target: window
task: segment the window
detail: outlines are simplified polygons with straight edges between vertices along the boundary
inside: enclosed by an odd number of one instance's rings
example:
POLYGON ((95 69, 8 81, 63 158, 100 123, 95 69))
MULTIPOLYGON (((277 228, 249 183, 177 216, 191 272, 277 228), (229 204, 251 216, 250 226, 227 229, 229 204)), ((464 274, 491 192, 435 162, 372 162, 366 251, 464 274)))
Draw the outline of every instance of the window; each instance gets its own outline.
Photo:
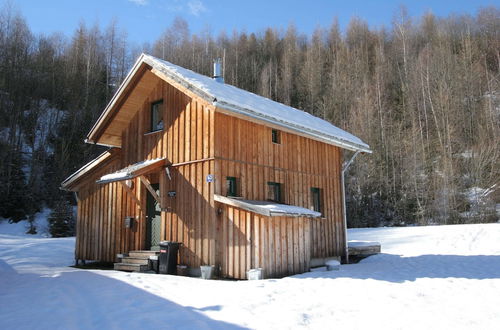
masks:
POLYGON ((281 183, 272 182, 268 182, 268 200, 279 203, 283 200, 280 198, 282 197, 281 193, 281 189, 282 185, 281 183))
POLYGON ((231 196, 236 197, 237 195, 237 179, 234 177, 227 177, 226 180, 227 196, 231 196))
POLYGON ((163 121, 163 100, 161 100, 151 104, 151 132, 162 130, 164 126, 163 121))
POLYGON ((321 190, 320 188, 316 188, 312 187, 311 190, 313 206, 313 210, 317 212, 322 212, 321 207, 322 209, 321 196, 321 190))
POLYGON ((278 144, 282 143, 281 142, 280 135, 280 131, 275 129, 272 129, 272 142, 278 144))

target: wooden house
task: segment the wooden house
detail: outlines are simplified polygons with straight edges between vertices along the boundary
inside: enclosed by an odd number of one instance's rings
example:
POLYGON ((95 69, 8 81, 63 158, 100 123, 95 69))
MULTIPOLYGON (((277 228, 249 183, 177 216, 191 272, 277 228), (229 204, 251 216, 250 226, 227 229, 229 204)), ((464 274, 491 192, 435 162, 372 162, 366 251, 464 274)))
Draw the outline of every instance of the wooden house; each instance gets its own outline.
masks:
POLYGON ((115 261, 116 255, 134 250, 156 250, 160 240, 182 242, 178 261, 196 271, 200 265, 215 265, 222 277, 243 279, 249 269, 262 268, 265 277, 276 277, 308 271, 312 264, 321 264, 325 259, 345 255, 346 241, 343 200, 342 161, 344 149, 356 152, 371 152, 368 145, 356 137, 317 117, 224 83, 220 77, 210 78, 148 55, 142 54, 88 135, 86 142, 109 147, 107 151, 80 169, 61 184, 63 189, 76 192, 78 204, 76 260, 115 261))

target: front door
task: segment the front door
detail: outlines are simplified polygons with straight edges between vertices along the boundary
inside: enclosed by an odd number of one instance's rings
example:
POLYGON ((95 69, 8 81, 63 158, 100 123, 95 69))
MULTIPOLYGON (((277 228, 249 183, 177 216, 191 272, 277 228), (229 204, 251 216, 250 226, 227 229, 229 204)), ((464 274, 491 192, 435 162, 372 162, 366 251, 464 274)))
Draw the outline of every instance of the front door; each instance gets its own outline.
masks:
MULTIPOLYGON (((147 201, 146 230, 146 249, 158 251, 159 249, 159 244, 161 237, 161 209, 160 205, 148 190, 147 195, 147 201)), ((157 195, 160 195, 159 188, 159 184, 152 184, 153 189, 157 192, 157 195)))

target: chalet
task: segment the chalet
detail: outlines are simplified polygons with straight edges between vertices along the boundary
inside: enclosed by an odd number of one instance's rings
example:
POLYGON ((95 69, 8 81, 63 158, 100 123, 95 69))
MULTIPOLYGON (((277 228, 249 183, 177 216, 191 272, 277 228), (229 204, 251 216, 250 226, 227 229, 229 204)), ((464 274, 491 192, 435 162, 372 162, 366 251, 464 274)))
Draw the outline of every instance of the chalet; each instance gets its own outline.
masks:
POLYGON ((276 277, 305 272, 314 264, 321 264, 325 259, 345 256, 346 246, 342 161, 344 149, 357 153, 371 153, 370 147, 358 138, 321 119, 304 112, 224 83, 217 73, 211 78, 148 55, 142 54, 88 135, 86 142, 109 147, 107 151, 81 168, 62 183, 62 189, 76 192, 78 203, 77 233, 75 257, 77 261, 94 260, 114 262, 116 255, 136 250, 157 250, 159 241, 166 240, 180 242, 179 262, 194 271, 202 265, 214 265, 222 277, 243 279, 249 269, 262 268, 265 277, 276 277))

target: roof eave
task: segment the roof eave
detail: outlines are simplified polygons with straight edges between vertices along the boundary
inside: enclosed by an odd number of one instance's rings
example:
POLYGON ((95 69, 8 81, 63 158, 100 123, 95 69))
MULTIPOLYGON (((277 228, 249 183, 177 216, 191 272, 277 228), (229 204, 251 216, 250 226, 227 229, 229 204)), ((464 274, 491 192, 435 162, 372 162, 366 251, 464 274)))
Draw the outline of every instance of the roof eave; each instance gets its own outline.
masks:
POLYGON ((357 144, 353 142, 344 140, 334 136, 326 134, 322 132, 299 126, 292 123, 278 120, 275 117, 267 116, 261 113, 229 103, 220 101, 214 101, 213 105, 220 109, 224 109, 227 110, 229 115, 233 112, 246 116, 278 126, 283 127, 294 132, 303 134, 309 136, 326 143, 331 144, 353 151, 359 151, 365 153, 372 153, 372 151, 369 147, 357 144))
MULTIPOLYGON (((108 144, 104 144, 98 141, 102 134, 101 130, 103 125, 105 125, 108 118, 115 108, 117 102, 121 99, 122 95, 128 86, 131 82, 133 78, 145 62, 144 59, 147 55, 142 53, 137 60, 112 98, 91 129, 87 136, 85 140, 86 143, 107 146, 111 146, 108 144)), ((113 147, 120 147, 120 145, 113 145, 113 147)))
POLYGON ((82 167, 72 174, 61 183, 60 189, 67 191, 74 191, 74 184, 77 183, 80 178, 107 159, 113 155, 112 149, 109 149, 98 156, 86 164, 82 166, 82 167))

